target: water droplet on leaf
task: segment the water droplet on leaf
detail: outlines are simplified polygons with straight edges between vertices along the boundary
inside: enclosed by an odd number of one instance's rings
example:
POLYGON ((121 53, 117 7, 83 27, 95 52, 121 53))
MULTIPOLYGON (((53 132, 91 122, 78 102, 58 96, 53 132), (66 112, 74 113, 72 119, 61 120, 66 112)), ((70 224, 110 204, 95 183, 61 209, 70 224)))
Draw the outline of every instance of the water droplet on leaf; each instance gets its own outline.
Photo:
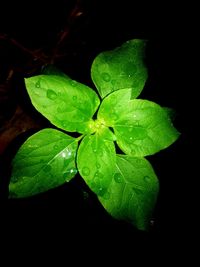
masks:
POLYGON ((69 182, 71 177, 70 178, 69 172, 65 172, 64 174, 63 172, 63 177, 66 182, 69 182))
POLYGON ((63 158, 66 158, 66 152, 62 152, 61 155, 63 158))
POLYGON ((96 163, 96 167, 99 169, 101 166, 99 163, 96 163))
POLYGON ((62 121, 62 125, 63 127, 67 127, 68 123, 67 121, 62 121))
POLYGON ((121 174, 119 173, 115 173, 114 178, 115 182, 118 183, 122 183, 123 182, 123 178, 121 174))
POLYGON ((74 102, 75 101, 77 100, 77 96, 73 96, 72 98, 74 102))
POLYGON ((88 176, 90 173, 90 171, 88 167, 83 167, 82 170, 83 175, 84 175, 88 176))
POLYGON ((36 88, 40 88, 40 80, 38 80, 35 85, 36 88))
POLYGON ((150 177, 148 176, 144 176, 144 180, 145 182, 149 182, 150 181, 150 177))
POLYGON ((18 177, 16 176, 12 176, 11 182, 14 183, 18 182, 18 177))
POLYGON ((47 93, 47 97, 52 100, 55 100, 57 97, 57 93, 54 91, 50 89, 48 89, 46 95, 47 93))
POLYGON ((99 150, 98 153, 100 157, 103 156, 103 150, 99 150))
POLYGON ((58 113, 62 113, 66 111, 67 110, 67 106, 65 105, 60 105, 57 109, 58 113))
POLYGON ((101 197, 106 200, 110 199, 111 194, 109 193, 111 192, 107 192, 101 197))
POLYGON ((105 72, 101 74, 102 79, 106 82, 109 82, 111 80, 111 76, 107 73, 105 72))
POLYGON ((71 168, 71 169, 63 173, 63 177, 67 183, 68 182, 72 179, 70 178, 72 178, 76 175, 77 171, 77 169, 75 168, 71 168))
POLYGON ((103 178, 103 174, 101 172, 97 171, 95 174, 94 179, 97 180, 103 178))
POLYGON ((73 87, 77 86, 78 82, 77 84, 77 81, 73 80, 72 79, 71 84, 73 87))
POLYGON ((118 115, 115 113, 111 113, 111 119, 115 121, 118 119, 118 115))
POLYGON ((106 193, 106 189, 102 187, 100 187, 95 191, 97 195, 102 196, 106 193))
POLYGON ((134 192, 134 193, 138 194, 138 195, 142 193, 142 190, 138 188, 134 187, 132 188, 134 192))
POLYGON ((143 159, 137 158, 136 157, 135 162, 136 164, 140 166, 144 165, 143 164, 143 159))
POLYGON ((54 145, 53 147, 54 149, 58 149, 58 145, 54 145))
POLYGON ((70 171, 71 174, 77 173, 77 169, 75 168, 71 168, 70 171))
POLYGON ((67 156, 68 158, 72 156, 72 154, 71 150, 68 150, 67 152, 67 156))

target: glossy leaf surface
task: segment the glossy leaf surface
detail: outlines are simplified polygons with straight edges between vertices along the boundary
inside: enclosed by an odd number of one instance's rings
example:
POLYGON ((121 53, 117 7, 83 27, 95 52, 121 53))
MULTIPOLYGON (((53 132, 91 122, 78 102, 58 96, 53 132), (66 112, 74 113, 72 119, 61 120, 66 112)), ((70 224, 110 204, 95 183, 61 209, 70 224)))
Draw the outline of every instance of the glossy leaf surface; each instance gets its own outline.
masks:
POLYGON ((99 99, 97 95, 93 90, 88 87, 69 78, 60 76, 52 75, 39 75, 29 78, 25 79, 26 87, 32 102, 35 108, 41 113, 53 124, 59 128, 71 132, 88 133, 90 130, 88 126, 96 110, 99 105, 99 99))
POLYGON ((9 185, 10 197, 18 198, 31 196, 51 189, 71 180, 77 172, 75 161, 76 152, 78 143, 76 139, 57 130, 47 128, 38 132, 27 139, 18 151, 13 161, 11 180, 9 185))
POLYGON ((132 98, 136 98, 140 93, 143 89, 148 76, 146 67, 144 62, 144 58, 146 42, 145 40, 134 39, 126 42, 121 46, 113 50, 100 53, 95 59, 92 65, 91 74, 93 81, 96 86, 101 97, 103 98, 110 93, 116 90, 123 89, 131 88, 132 92, 132 98))
POLYGON ((159 188, 158 180, 151 165, 146 159, 142 158, 138 158, 132 157, 125 155, 117 155, 115 172, 113 176, 112 181, 106 194, 98 198, 104 207, 113 217, 121 220, 125 220, 131 223, 139 229, 144 230, 148 229, 153 210, 155 206, 159 188))

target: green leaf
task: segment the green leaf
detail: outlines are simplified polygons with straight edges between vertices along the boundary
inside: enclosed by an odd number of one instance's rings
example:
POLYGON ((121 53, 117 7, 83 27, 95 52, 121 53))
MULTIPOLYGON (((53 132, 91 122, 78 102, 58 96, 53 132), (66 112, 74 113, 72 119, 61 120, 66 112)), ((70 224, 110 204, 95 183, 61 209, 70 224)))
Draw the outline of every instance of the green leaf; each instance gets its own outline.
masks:
POLYGON ((134 39, 129 41, 125 42, 122 46, 110 51, 103 52, 98 55, 93 62, 91 72, 92 79, 97 88, 100 95, 103 98, 110 93, 116 90, 128 88, 132 88, 132 98, 136 98, 142 91, 148 76, 146 67, 144 62, 144 58, 146 42, 145 40, 134 39))
POLYGON ((118 145, 124 153, 134 156, 145 156, 153 154, 167 147, 177 140, 179 133, 173 126, 167 111, 155 103, 147 100, 135 99, 131 100, 131 89, 124 89, 112 93, 103 100, 98 113, 98 119, 104 121, 105 126, 113 127, 117 142, 118 145))
POLYGON ((13 161, 11 181, 9 187, 10 197, 17 198, 28 197, 51 189, 70 181, 74 177, 77 172, 75 161, 76 152, 77 150, 78 140, 66 134, 54 129, 47 128, 38 132, 27 139, 18 151, 13 161))
POLYGON ((139 229, 144 230, 148 229, 150 220, 154 210, 156 202, 159 189, 159 184, 158 180, 150 163, 146 159, 142 158, 131 157, 126 155, 117 155, 116 164, 116 169, 112 179, 112 181, 107 192, 103 197, 99 196, 99 200, 107 211, 109 213, 115 218, 120 220, 124 220, 130 222, 134 225, 139 229))
POLYGON ((89 125, 92 117, 97 109, 99 105, 99 99, 97 95, 93 90, 86 86, 82 84, 72 80, 70 78, 53 75, 39 75, 29 78, 25 79, 25 84, 33 105, 37 110, 41 113, 53 124, 59 128, 70 132, 89 133, 90 131, 89 125))
MULTIPOLYGON (((99 133, 97 132, 93 135, 85 136, 80 145, 78 151, 77 163, 80 174, 83 178, 92 191, 93 191, 98 195, 103 195, 105 194, 110 183, 111 182, 111 178, 115 169, 115 162, 116 156, 114 142, 107 139, 103 137, 105 132, 100 131, 99 133)), ((107 138, 107 133, 106 136, 107 138)))

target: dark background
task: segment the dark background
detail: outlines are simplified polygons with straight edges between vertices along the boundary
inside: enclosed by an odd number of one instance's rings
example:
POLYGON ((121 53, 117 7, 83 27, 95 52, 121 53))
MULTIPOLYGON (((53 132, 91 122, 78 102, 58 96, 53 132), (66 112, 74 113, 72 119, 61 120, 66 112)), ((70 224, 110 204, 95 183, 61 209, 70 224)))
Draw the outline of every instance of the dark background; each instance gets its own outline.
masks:
MULTIPOLYGON (((191 221, 195 220, 188 198, 195 177, 188 167, 190 147, 194 145, 190 134, 193 130, 191 111, 194 107, 188 100, 188 96, 193 93, 192 80, 188 79, 190 68, 189 59, 191 55, 195 54, 195 47, 191 48, 193 37, 191 22, 188 18, 191 14, 190 7, 171 3, 150 3, 122 0, 124 1, 69 1, 65 0, 52 2, 35 0, 24 3, 17 1, 6 1, 0 5, 0 88, 1 104, 0 108, 1 184, 1 232, 5 237, 4 246, 8 248, 16 247, 20 240, 23 245, 23 250, 31 244, 36 244, 37 255, 43 252, 44 247, 48 247, 47 257, 52 257, 57 248, 62 256, 69 257, 68 247, 73 251, 85 250, 89 255, 94 253, 97 257, 95 261, 105 256, 116 259, 127 254, 134 261, 140 254, 148 255, 146 259, 155 263, 163 252, 166 257, 172 252, 176 255, 177 247, 180 243, 185 247, 188 234, 192 236, 191 221), (54 59, 54 64, 71 77, 94 88, 90 76, 90 68, 93 60, 98 53, 118 46, 130 39, 143 38, 148 40, 146 59, 149 70, 149 77, 141 97, 175 109, 176 113, 174 125, 182 133, 178 141, 168 148, 149 158, 160 181, 160 193, 154 215, 154 222, 149 232, 143 232, 135 229, 127 223, 116 221, 107 214, 98 202, 97 198, 87 187, 78 175, 70 183, 41 195, 22 200, 7 200, 7 180, 9 176, 9 164, 17 149, 30 134, 50 124, 34 110, 26 93, 23 82, 23 78, 40 72, 42 66, 50 61, 59 39, 63 32, 67 34, 62 43, 58 46, 61 57, 54 59), (38 48, 43 53, 34 53, 38 48), (12 77, 7 81, 9 72, 12 77), (111 248, 116 252, 111 254, 111 248)), ((141 256, 141 260, 146 257, 141 256)))

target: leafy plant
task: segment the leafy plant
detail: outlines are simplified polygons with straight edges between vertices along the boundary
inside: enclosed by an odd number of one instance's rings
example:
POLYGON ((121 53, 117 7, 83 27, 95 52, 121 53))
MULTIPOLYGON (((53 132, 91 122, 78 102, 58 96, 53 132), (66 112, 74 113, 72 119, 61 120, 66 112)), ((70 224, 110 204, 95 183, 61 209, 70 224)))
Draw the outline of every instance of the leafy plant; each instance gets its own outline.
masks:
POLYGON ((43 74, 25 79, 25 84, 33 105, 41 113, 53 124, 62 131, 49 128, 40 131, 28 138, 18 151, 12 162, 12 172, 9 190, 11 198, 19 198, 28 197, 51 189, 70 181, 78 171, 89 187, 97 196, 102 205, 114 218, 130 222, 139 229, 147 229, 156 201, 159 189, 159 183, 151 164, 143 157, 154 154, 170 145, 178 138, 179 134, 172 124, 169 110, 147 100, 137 99, 143 88, 147 79, 147 70, 144 60, 146 41, 135 39, 126 42, 122 46, 110 51, 103 52, 96 57, 91 67, 91 76, 99 94, 87 86, 73 80, 65 74, 49 69, 43 74), (79 138, 72 137, 63 131, 80 133, 79 138), (122 152, 117 154, 115 150, 122 152))

